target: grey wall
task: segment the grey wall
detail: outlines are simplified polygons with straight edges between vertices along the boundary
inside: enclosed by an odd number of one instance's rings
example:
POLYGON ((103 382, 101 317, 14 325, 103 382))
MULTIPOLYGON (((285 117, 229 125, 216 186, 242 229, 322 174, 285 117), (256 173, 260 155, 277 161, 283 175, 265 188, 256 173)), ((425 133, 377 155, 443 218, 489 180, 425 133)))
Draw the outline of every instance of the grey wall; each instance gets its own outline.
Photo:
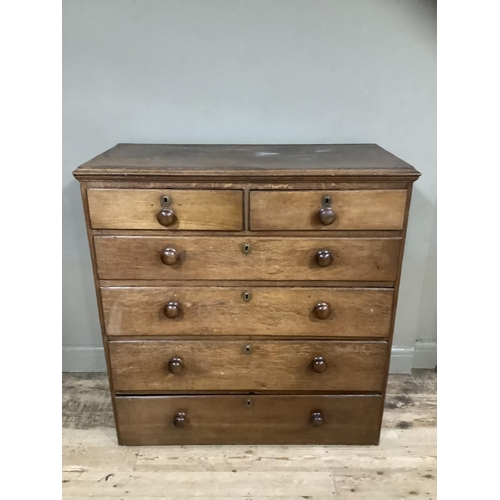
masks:
POLYGON ((104 367, 90 260, 78 184, 70 174, 75 167, 119 142, 202 143, 377 143, 422 171, 422 177, 415 185, 405 255, 396 326, 392 371, 407 371, 412 367, 417 338, 434 354, 436 333, 435 267, 436 255, 436 2, 421 0, 238 1, 102 0, 64 0, 63 9, 63 368, 67 370, 96 370, 104 367))

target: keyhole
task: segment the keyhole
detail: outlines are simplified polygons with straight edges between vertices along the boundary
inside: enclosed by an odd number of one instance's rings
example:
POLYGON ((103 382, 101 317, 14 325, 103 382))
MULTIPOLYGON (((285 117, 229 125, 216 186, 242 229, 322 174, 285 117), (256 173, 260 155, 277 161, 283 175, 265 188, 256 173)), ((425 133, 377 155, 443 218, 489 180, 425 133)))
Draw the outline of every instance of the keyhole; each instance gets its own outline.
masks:
POLYGON ((251 346, 252 345, 246 345, 244 348, 244 353, 246 354, 250 354, 252 349, 251 346))
POLYGON ((246 401, 246 405, 249 407, 251 407, 253 405, 253 401, 251 399, 247 399, 246 401))
POLYGON ((331 196, 329 195, 324 195, 322 201, 322 205, 325 207, 330 206, 331 200, 331 196))
POLYGON ((170 205, 171 201, 171 199, 169 195, 163 195, 160 200, 162 206, 166 207, 170 205))
POLYGON ((242 298, 245 302, 249 302, 251 299, 251 292, 249 291, 244 291, 242 294, 242 298))
POLYGON ((251 244, 249 243, 243 243, 241 246, 241 251, 245 254, 249 254, 251 251, 251 244))

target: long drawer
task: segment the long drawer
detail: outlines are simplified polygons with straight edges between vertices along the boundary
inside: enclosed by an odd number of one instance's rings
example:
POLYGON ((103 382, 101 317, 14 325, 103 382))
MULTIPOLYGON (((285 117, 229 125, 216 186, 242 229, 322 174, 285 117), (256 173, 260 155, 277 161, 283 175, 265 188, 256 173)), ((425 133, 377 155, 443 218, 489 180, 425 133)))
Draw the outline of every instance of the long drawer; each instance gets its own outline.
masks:
POLYGON ((136 391, 336 391, 380 392, 383 388, 385 369, 389 345, 385 342, 371 342, 258 340, 238 341, 233 340, 155 341, 109 341, 110 359, 114 389, 121 392, 136 391))
POLYGON ((396 276, 401 241, 400 237, 388 238, 304 238, 246 237, 118 236, 98 236, 94 238, 97 258, 97 271, 100 279, 231 280, 325 280, 393 282, 396 276))
POLYGON ((119 441, 123 445, 237 444, 339 444, 376 445, 379 439, 379 428, 383 404, 381 396, 328 396, 240 395, 210 396, 196 396, 116 397, 116 405, 119 441))
POLYGON ((217 335, 239 336, 256 335, 276 336, 361 337, 385 338, 389 335, 394 291, 390 289, 327 288, 237 287, 183 287, 102 287, 101 292, 106 333, 111 336, 217 335))

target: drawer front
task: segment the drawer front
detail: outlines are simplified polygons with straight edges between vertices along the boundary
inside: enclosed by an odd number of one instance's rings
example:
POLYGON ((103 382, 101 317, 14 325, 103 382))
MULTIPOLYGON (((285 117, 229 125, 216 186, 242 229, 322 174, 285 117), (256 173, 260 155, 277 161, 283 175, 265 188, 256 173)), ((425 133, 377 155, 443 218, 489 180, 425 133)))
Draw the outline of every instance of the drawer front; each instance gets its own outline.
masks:
POLYGON ((343 337, 387 337, 389 333, 393 300, 393 289, 299 288, 261 287, 102 287, 101 293, 106 331, 109 336, 134 335, 225 335, 234 336, 249 335, 343 337))
POLYGON ((94 238, 96 250, 99 279, 146 279, 183 280, 188 279, 221 280, 315 280, 368 281, 393 282, 396 277, 401 239, 397 238, 323 238, 213 237, 180 237, 98 236, 94 238), (248 245, 249 253, 242 253, 243 245, 248 245))
POLYGON ((113 383, 115 391, 251 391, 268 390, 291 391, 382 391, 388 350, 386 342, 284 341, 249 340, 245 341, 204 340, 186 341, 115 341, 109 343, 113 383))
POLYGON ((95 229, 141 229, 164 230, 219 230, 235 231, 243 229, 243 192, 239 190, 173 190, 143 189, 89 189, 87 192, 91 225, 95 229), (169 198, 168 206, 162 206, 163 198, 166 194, 169 198))
POLYGON ((358 190, 356 191, 251 191, 250 196, 250 229, 255 230, 399 230, 403 228, 407 194, 406 190, 358 190), (330 198, 330 206, 323 207, 322 203, 324 195, 330 198))
POLYGON ((233 395, 222 396, 205 396, 116 397, 117 420, 120 444, 125 445, 236 444, 342 444, 373 445, 378 443, 382 404, 382 396, 335 396, 233 395))

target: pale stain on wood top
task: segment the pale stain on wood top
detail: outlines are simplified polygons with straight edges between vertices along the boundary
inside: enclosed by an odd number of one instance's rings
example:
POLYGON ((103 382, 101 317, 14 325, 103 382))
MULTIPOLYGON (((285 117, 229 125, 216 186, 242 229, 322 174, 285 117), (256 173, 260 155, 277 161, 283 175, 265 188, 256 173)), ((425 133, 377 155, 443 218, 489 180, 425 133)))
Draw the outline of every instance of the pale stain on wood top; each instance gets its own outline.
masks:
POLYGON ((318 175, 326 177, 347 176, 397 176, 415 180, 421 174, 409 164, 375 144, 276 145, 198 145, 142 144, 121 143, 80 166, 73 174, 78 178, 98 178, 104 175, 114 177, 177 175, 188 176, 215 176, 226 175, 234 177, 263 176, 275 176, 304 177, 318 175))

